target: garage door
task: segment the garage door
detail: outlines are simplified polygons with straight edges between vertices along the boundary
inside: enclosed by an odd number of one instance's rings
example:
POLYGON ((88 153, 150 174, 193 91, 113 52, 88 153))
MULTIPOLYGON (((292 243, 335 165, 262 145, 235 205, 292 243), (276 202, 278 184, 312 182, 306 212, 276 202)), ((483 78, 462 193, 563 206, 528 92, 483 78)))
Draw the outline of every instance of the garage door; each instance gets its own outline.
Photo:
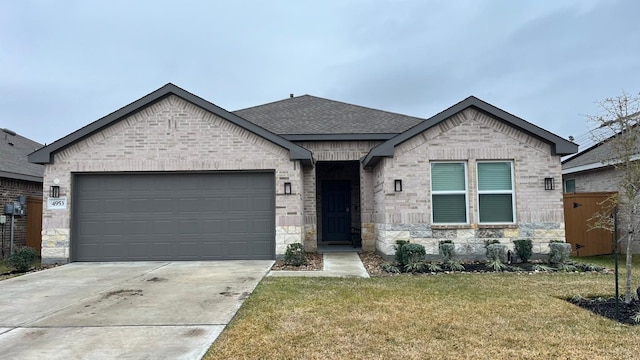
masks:
POLYGON ((73 261, 138 261, 163 260, 275 259, 275 224, 274 173, 157 173, 135 174, 94 174, 76 175, 74 179, 71 257, 73 261))

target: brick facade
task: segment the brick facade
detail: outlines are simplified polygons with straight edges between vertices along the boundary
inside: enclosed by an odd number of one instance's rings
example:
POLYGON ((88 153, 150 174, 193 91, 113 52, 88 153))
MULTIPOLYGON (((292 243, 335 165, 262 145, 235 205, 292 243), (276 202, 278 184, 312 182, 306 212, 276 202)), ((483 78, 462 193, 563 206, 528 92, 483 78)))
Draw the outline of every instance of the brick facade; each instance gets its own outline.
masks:
POLYGON ((68 198, 68 207, 63 210, 44 210, 43 219, 42 254, 44 262, 69 262, 73 173, 108 172, 267 170, 275 173, 276 203, 275 235, 276 256, 282 256, 288 244, 302 242, 308 251, 317 251, 319 227, 320 199, 319 180, 346 176, 352 183, 352 205, 357 213, 351 220, 361 227, 363 250, 375 250, 385 255, 393 255, 396 240, 407 240, 425 245, 429 254, 436 255, 438 241, 446 239, 453 240, 463 256, 484 256, 484 240, 496 239, 512 247, 513 239, 527 238, 534 240, 534 252, 545 253, 549 240, 564 240, 564 228, 561 186, 552 191, 544 191, 544 177, 554 177, 559 181, 560 172, 560 157, 551 155, 550 145, 485 114, 469 108, 396 146, 394 158, 383 158, 372 169, 364 169, 360 160, 382 141, 301 141, 296 144, 312 151, 316 166, 302 168, 300 161, 292 161, 287 150, 243 128, 221 118, 173 94, 55 153, 53 163, 46 165, 44 187, 59 183, 61 195, 68 198), (516 214, 515 224, 506 225, 481 225, 477 218, 476 163, 481 160, 508 160, 514 163, 516 214), (466 162, 468 171, 469 224, 456 226, 435 226, 431 224, 430 161, 453 160, 466 162), (342 173, 317 175, 321 165, 336 162, 349 162, 342 173), (394 179, 403 180, 403 192, 394 192, 394 179), (283 182, 292 183, 292 195, 283 195, 283 182))
POLYGON ((244 129, 214 115, 176 96, 170 96, 86 138, 55 154, 54 162, 46 166, 44 186, 48 189, 56 178, 59 182, 61 196, 66 196, 69 204, 65 210, 43 210, 43 224, 42 257, 45 262, 69 262, 71 207, 73 195, 71 183, 73 173, 91 172, 168 171, 266 170, 275 171, 276 197, 276 254, 283 254, 288 243, 302 242, 304 212, 302 199, 303 179, 303 170, 299 162, 290 160, 288 151, 244 129), (283 182, 291 182, 293 195, 283 195, 283 182))
POLYGON ((513 248, 512 240, 523 238, 533 239, 535 253, 548 253, 548 241, 553 240, 565 240, 564 229, 562 191, 559 187, 551 191, 544 191, 544 177, 555 177, 557 181, 561 172, 560 157, 551 155, 550 145, 473 109, 467 109, 399 145, 396 149, 394 158, 381 161, 373 171, 375 210, 376 249, 383 254, 392 255, 396 240, 406 240, 423 244, 430 255, 437 255, 439 240, 453 240, 459 253, 464 256, 484 255, 484 240, 495 239, 513 248), (511 225, 481 225, 478 220, 476 165, 479 160, 504 160, 513 162, 516 204, 516 222, 511 225), (462 161, 467 163, 469 216, 468 225, 436 226, 431 224, 430 183, 430 161, 462 161), (403 183, 403 192, 394 192, 394 179, 401 179, 403 183))
MULTIPOLYGON (((42 199, 42 183, 22 180, 4 178, 0 176, 0 212, 4 214, 4 206, 16 200, 19 195, 23 195, 29 198, 35 198, 42 199)), ((25 215, 14 219, 14 247, 26 246, 27 230, 27 219, 25 215)), ((5 256, 10 252, 10 235, 11 221, 9 216, 7 216, 7 222, 4 227, 5 250, 4 252, 5 256)), ((0 224, 0 237, 3 229, 0 224)))

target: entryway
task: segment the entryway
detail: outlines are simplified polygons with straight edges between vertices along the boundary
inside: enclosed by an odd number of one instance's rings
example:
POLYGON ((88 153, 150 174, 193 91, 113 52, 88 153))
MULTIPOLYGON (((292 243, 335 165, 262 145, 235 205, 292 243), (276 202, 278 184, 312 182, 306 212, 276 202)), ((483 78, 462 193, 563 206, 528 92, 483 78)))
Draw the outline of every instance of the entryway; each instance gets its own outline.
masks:
POLYGON ((360 211, 360 165, 358 161, 338 161, 334 162, 317 162, 316 167, 316 180, 317 190, 316 199, 318 219, 318 249, 339 246, 352 248, 352 245, 359 245, 359 239, 354 239, 360 231, 361 224, 360 211))

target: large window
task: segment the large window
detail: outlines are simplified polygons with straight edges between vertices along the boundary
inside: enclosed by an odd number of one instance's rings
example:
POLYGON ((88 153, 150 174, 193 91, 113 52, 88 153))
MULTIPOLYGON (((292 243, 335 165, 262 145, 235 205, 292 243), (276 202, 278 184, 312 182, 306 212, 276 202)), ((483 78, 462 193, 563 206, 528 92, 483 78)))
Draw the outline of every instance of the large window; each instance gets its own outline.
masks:
POLYGON ((467 172, 466 163, 462 162, 435 162, 431 164, 431 184, 432 210, 433 224, 464 224, 468 222, 467 180, 467 172))
POLYGON ((478 196, 479 218, 479 223, 514 223, 514 211, 515 205, 513 179, 513 162, 477 162, 478 184, 478 196))

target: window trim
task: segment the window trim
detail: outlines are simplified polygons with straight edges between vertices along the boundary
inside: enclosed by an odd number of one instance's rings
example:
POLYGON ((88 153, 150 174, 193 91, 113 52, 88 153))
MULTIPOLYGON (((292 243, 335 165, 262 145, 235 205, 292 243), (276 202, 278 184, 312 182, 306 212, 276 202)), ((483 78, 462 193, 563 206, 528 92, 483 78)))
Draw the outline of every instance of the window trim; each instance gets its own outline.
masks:
POLYGON ((563 182, 563 192, 566 193, 575 193, 576 191, 576 185, 575 178, 571 178, 573 179, 565 179, 563 182), (570 192, 567 191, 567 182, 569 181, 573 181, 573 185, 574 191, 570 192))
POLYGON ((469 195, 468 172, 468 165, 467 161, 430 161, 430 180, 430 190, 431 224, 437 226, 460 225, 466 225, 470 224, 469 211, 469 195), (436 223, 434 220, 434 216, 433 195, 459 195, 464 193, 465 197, 465 214, 466 222, 460 223, 441 223, 443 222, 436 223), (447 163, 456 164, 463 164, 464 168, 464 181, 465 191, 456 190, 458 191, 433 191, 433 179, 432 164, 445 164, 447 163))
POLYGON ((476 188, 477 192, 476 196, 477 202, 478 225, 507 225, 516 224, 517 222, 516 213, 517 215, 516 206, 516 194, 515 183, 514 164, 514 160, 478 160, 476 163, 476 188), (489 194, 510 194, 512 202, 512 222, 481 222, 480 211, 480 195, 486 195, 489 194), (510 167, 511 183, 511 190, 480 190, 479 187, 480 183, 479 174, 479 165, 483 163, 509 163, 510 167))

